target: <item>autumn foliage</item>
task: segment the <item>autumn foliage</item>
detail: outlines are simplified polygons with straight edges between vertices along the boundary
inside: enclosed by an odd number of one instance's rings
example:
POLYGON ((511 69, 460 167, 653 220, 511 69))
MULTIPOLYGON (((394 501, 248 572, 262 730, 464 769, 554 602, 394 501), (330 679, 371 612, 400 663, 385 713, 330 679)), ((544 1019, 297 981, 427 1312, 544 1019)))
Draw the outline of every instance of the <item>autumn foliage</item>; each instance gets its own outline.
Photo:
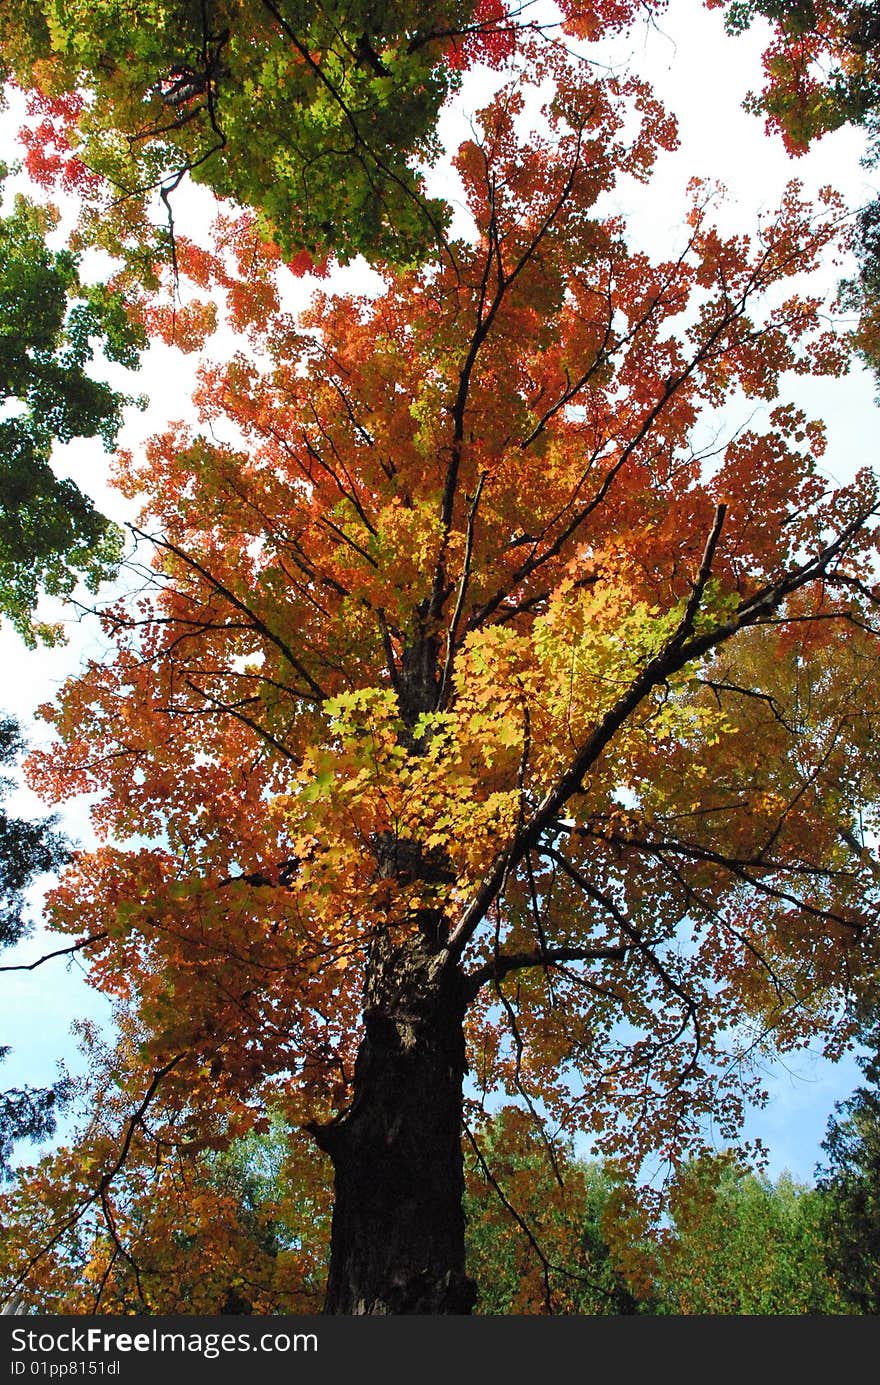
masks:
MULTIPOLYGON (((521 73, 500 90, 455 158, 470 226, 421 268, 385 269, 374 297, 316 293, 298 317, 285 306, 287 248, 265 242, 253 216, 222 215, 209 245, 181 237, 175 263, 189 306, 144 296, 140 320, 184 346, 209 345, 215 322, 235 333, 235 349, 200 369, 198 428, 173 422, 139 455, 118 458, 118 485, 141 508, 137 531, 150 582, 102 611, 107 656, 91 662, 42 713, 57 733, 51 752, 31 758, 30 782, 52 801, 88 793, 100 848, 78 854, 50 897, 48 914, 119 1009, 118 1049, 93 1037, 92 1116, 73 1143, 33 1169, 7 1201, 6 1280, 50 1312, 219 1310, 231 1292, 259 1311, 314 1309, 314 1260, 298 1242, 269 1252, 266 1226, 247 1221, 211 1161, 282 1113, 299 1198, 326 1218, 329 1179, 336 1177, 329 1301, 332 1311, 466 1311, 472 1301, 460 1254, 462 1080, 465 1124, 499 1095, 520 1105, 528 1125, 586 1137, 633 1175, 648 1157, 670 1170, 703 1147, 706 1117, 733 1142, 744 1102, 761 1088, 747 1057, 767 1044, 796 1048, 819 1030, 840 1046, 839 997, 877 974, 876 865, 865 844, 878 799, 875 482, 867 472, 836 488, 823 473, 824 426, 785 399, 785 377, 841 375, 849 355, 808 275, 846 245, 845 210, 831 191, 812 207, 793 183, 758 227, 729 233, 717 189, 694 181, 677 255, 661 260, 632 245, 606 198, 625 178, 646 179, 675 124, 639 80, 594 76, 550 44, 529 49, 529 74, 547 101, 538 119, 521 73), (397 1208, 382 1266, 361 1189, 397 1208)), ((632 1202, 632 1226, 646 1235, 655 1203, 632 1202)))
POLYGON ((735 34, 763 19, 771 23, 763 60, 763 84, 750 98, 752 108, 765 114, 768 132, 780 134, 792 154, 802 154, 813 140, 849 122, 873 125, 880 94, 877 83, 877 56, 880 45, 880 15, 875 4, 854 3, 848 0, 741 0, 710 0, 709 8, 723 8, 728 28, 735 34))

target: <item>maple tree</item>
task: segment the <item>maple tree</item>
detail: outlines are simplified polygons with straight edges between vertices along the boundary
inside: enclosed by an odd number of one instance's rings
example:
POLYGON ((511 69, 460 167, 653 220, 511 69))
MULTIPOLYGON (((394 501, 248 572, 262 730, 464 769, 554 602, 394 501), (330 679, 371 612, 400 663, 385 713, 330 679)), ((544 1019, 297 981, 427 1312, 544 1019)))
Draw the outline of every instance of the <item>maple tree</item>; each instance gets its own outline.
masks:
MULTIPOLYGON (((143 505, 139 536, 154 552, 152 584, 102 613, 112 655, 93 661, 44 712, 59 742, 31 760, 31 782, 52 799, 91 793, 99 849, 78 853, 48 902, 51 919, 120 1010, 118 1050, 94 1044, 89 1119, 76 1142, 35 1167, 6 1200, 5 1281, 52 1311, 166 1310, 175 1280, 166 1246, 182 1234, 214 1270, 192 1279, 192 1312, 209 1283, 247 1295, 248 1255, 262 1253, 199 1160, 267 1127, 267 1107, 280 1111, 318 1205, 334 1181, 326 1312, 467 1313, 475 1296, 464 1262, 462 1121, 500 1091, 548 1129, 590 1136, 599 1151, 635 1167, 650 1155, 673 1167, 702 1147, 706 1116, 734 1140, 743 1101, 761 1090, 747 1054, 824 1032, 834 1053, 850 1033, 839 999, 877 976, 876 863, 866 844, 877 810, 876 482, 867 471, 836 487, 821 474, 824 428, 784 398, 783 377, 842 373, 850 355, 804 277, 846 240, 844 209, 830 191, 811 207, 794 184, 751 235, 720 229, 713 190, 695 182, 680 255, 659 261, 632 247, 602 198, 675 142, 674 124, 639 80, 595 76, 547 45, 528 54, 534 84, 553 84, 537 129, 529 129, 522 77, 499 90, 455 160, 473 225, 421 269, 387 269, 377 297, 320 295, 298 320, 284 307, 280 248, 262 241, 251 216, 221 216, 210 247, 179 239, 176 270, 205 297, 189 306, 187 345, 209 333, 218 298, 242 349, 200 372, 201 432, 176 424, 119 465, 119 484, 143 505), (706 422, 743 399, 758 414, 721 443, 706 422)), ((634 1247, 652 1211, 645 1191, 624 1222, 634 1247)), ((276 1260, 290 1288, 307 1264, 295 1244, 276 1260)), ((147 300, 142 318, 158 331, 168 315, 147 300)))

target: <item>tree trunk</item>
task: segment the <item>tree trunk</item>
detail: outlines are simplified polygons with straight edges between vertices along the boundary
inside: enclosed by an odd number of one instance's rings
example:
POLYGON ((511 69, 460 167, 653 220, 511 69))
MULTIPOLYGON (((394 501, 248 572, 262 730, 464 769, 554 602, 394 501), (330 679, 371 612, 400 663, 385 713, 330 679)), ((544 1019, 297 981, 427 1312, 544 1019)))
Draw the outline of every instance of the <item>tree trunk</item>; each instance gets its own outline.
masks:
POLYGON ((352 1105, 342 1116, 312 1132, 333 1161, 335 1177, 330 1263, 325 1314, 463 1314, 471 1312, 476 1288, 464 1273, 463 1169, 461 1147, 462 1084, 465 1067, 463 1024, 465 1003, 459 970, 446 966, 422 934, 397 947, 381 937, 372 948, 365 993, 365 1032, 356 1063, 352 1105))

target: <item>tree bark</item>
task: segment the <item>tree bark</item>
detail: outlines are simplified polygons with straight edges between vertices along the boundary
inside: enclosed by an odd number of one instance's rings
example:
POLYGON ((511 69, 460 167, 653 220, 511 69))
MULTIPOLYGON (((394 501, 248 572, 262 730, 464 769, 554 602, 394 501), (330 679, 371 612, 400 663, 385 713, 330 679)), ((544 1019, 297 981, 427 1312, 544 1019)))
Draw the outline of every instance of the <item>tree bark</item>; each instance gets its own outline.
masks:
POLYGON ((462 1083, 466 1065, 463 1029, 465 998, 460 972, 447 964, 422 934, 396 946, 380 937, 371 952, 365 992, 365 1033, 355 1065, 353 1103, 341 1117, 312 1131, 333 1161, 335 1176, 329 1276, 324 1313, 352 1315, 469 1314, 475 1298, 475 1286, 464 1273, 463 1165, 461 1147, 462 1083))

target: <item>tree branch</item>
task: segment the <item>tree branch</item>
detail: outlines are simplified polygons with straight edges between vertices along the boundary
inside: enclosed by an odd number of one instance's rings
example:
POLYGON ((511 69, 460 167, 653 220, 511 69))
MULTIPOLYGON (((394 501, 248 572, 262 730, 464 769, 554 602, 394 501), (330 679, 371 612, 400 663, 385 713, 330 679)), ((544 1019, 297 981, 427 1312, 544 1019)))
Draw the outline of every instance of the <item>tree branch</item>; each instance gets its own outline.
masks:
POLYGON ((628 953, 639 945, 637 943, 612 947, 543 947, 529 953, 499 954, 465 978, 465 994, 469 1000, 474 998, 486 982, 499 982, 512 972, 532 968, 560 967, 567 963, 585 961, 621 961, 628 953))
POLYGON ((0 972, 32 971, 46 962, 60 956, 69 956, 78 952, 90 945, 104 940, 110 936, 106 930, 91 935, 67 947, 61 948, 45 954, 33 962, 28 964, 0 965, 0 972))

